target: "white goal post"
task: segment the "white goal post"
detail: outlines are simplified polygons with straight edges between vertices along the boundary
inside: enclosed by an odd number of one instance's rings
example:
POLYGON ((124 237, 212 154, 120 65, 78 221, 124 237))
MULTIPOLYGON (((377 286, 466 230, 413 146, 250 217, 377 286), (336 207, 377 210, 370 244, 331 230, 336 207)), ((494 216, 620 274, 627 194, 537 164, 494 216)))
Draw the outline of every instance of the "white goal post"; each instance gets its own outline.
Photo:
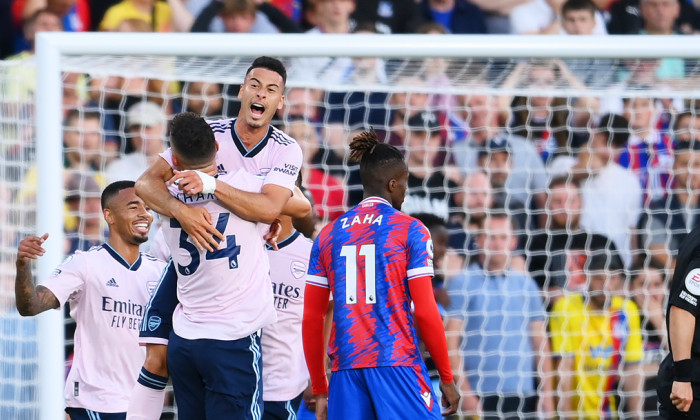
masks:
MULTIPOLYGON (((61 261, 63 252, 63 214, 63 192, 62 177, 55 175, 62 171, 62 73, 66 56, 133 56, 166 57, 181 56, 225 58, 239 56, 324 57, 329 56, 348 57, 415 58, 435 57, 454 58, 570 58, 593 57, 603 59, 676 58, 700 58, 700 45, 694 36, 647 36, 643 38, 624 36, 589 37, 569 36, 501 36, 497 35, 475 36, 452 35, 446 36, 418 35, 317 35, 295 34, 275 35, 217 34, 73 33, 39 33, 36 50, 38 86, 36 94, 36 125, 38 179, 37 210, 37 233, 49 232, 53 240, 46 242, 47 254, 38 261, 37 277, 44 280, 61 261)), ((63 352, 63 320, 61 311, 51 311, 40 316, 39 329, 40 408, 42 420, 63 420, 63 390, 65 374, 63 352)), ((683 92, 684 97, 700 98, 700 83, 692 90, 683 92)))

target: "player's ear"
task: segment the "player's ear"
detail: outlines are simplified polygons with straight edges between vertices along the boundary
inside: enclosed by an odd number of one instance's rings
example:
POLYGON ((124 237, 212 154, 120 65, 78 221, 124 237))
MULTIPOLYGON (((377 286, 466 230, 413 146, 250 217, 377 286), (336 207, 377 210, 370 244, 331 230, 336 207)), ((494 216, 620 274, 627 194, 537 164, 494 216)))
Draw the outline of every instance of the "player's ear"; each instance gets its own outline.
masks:
POLYGON ((103 216, 108 225, 112 225, 114 222, 114 216, 112 211, 108 208, 104 209, 103 210, 103 216))
MULTIPOLYGON (((173 164, 176 168, 180 168, 179 162, 177 157, 173 152, 172 157, 173 164)), ((217 151, 218 149, 218 143, 217 145, 217 151)))
POLYGON ((389 192, 392 193, 397 189, 398 185, 398 180, 394 178, 391 178, 388 182, 387 187, 389 192))
POLYGON ((217 141, 215 143, 216 145, 216 149, 218 153, 219 150, 219 142, 217 141))
POLYGON ((281 97, 277 107, 277 110, 281 110, 284 106, 285 102, 285 97, 284 93, 281 97))

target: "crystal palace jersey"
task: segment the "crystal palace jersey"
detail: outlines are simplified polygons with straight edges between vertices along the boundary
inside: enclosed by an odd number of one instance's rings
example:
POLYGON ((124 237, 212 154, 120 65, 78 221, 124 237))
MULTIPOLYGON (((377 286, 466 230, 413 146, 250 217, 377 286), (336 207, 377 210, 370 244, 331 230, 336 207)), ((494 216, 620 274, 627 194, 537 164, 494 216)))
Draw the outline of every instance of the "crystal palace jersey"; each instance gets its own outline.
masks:
POLYGON ((143 253, 131 266, 107 243, 84 252, 79 251, 64 261, 43 284, 54 293, 60 303, 69 302, 72 316, 76 321, 74 360, 66 381, 65 394, 67 406, 102 412, 127 412, 128 400, 145 358, 145 349, 139 346, 138 337, 144 309, 154 288, 160 279, 165 263, 143 253))
MULTIPOLYGON (((216 158, 216 162, 219 168, 219 172, 235 172, 242 169, 251 174, 264 177, 263 185, 274 184, 293 190, 302 161, 302 152, 296 141, 271 125, 266 135, 256 146, 248 151, 237 135, 234 129, 236 118, 209 122, 219 146, 216 158)), ((172 153, 169 149, 161 155, 172 167, 172 153)))
POLYGON ((294 399, 307 387, 309 376, 304 358, 301 332, 305 281, 312 242, 296 231, 292 236, 278 243, 278 251, 268 249, 268 256, 270 263, 270 274, 274 296, 274 305, 278 320, 263 329, 262 339, 263 367, 263 401, 285 401, 294 399))
MULTIPOLYGON (((177 294, 179 303, 173 315, 173 329, 178 336, 190 340, 201 339, 236 340, 251 334, 276 319, 269 273, 269 266, 259 224, 244 220, 222 207, 212 194, 207 195, 187 196, 174 185, 170 185, 169 189, 172 195, 188 205, 204 207, 210 214, 217 229, 226 237, 214 252, 198 250, 174 218, 164 218, 161 228, 166 242, 171 252, 174 269, 167 273, 177 273, 177 294)), ((235 172, 220 173, 218 179, 243 191, 260 192, 264 180, 243 170, 235 172)))
POLYGON ((422 366, 413 319, 408 282, 414 278, 433 275, 432 258, 432 242, 428 231, 421 222, 396 210, 385 199, 370 197, 325 227, 319 235, 312 248, 307 283, 329 288, 335 301, 333 323, 329 349, 333 370, 389 366, 422 366))

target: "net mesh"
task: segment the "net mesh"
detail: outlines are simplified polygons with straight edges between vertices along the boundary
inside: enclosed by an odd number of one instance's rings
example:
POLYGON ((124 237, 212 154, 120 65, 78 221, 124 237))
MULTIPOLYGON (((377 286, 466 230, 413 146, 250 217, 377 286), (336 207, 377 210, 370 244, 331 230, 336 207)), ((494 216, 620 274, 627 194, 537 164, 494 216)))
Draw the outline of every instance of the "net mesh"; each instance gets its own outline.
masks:
MULTIPOLYGON (((501 319, 502 325, 448 331, 448 340, 458 344, 452 351, 478 367, 467 373, 480 393, 489 395, 489 380, 502 386, 508 381, 507 360, 543 355, 557 364, 568 345, 594 340, 588 332, 598 313, 582 316, 576 341, 561 337, 574 329, 571 319, 554 312, 558 299, 592 287, 586 263, 592 254, 605 255, 608 267, 615 258, 631 273, 629 282, 620 283, 618 293, 638 303, 641 364, 634 365, 647 377, 646 390, 620 385, 609 388, 573 381, 571 391, 562 390, 557 370, 545 369, 547 358, 534 357, 534 368, 516 368, 532 377, 541 396, 546 382, 551 383, 560 415, 582 416, 586 406, 576 398, 590 392, 595 401, 623 397, 619 410, 627 409, 636 396, 646 400, 648 413, 655 411, 654 367, 664 352, 662 325, 657 322, 664 300, 663 286, 680 236, 694 226, 695 207, 678 207, 670 201, 679 192, 696 193, 694 161, 674 167, 674 145, 682 138, 694 141, 700 127, 696 119, 700 85, 698 60, 604 59, 547 60, 537 59, 451 59, 436 57, 410 60, 336 57, 285 57, 288 66, 287 103, 274 123, 300 141, 305 155, 304 177, 323 222, 333 219, 363 198, 356 167, 346 161, 347 144, 357 132, 373 128, 385 140, 405 151, 412 176, 403 211, 437 215, 448 226, 448 251, 438 268, 448 293, 441 295, 450 320, 501 319), (454 277, 474 263, 499 259, 480 238, 485 216, 502 210, 515 221, 516 243, 509 262, 516 269, 531 273, 543 310, 515 307, 506 312, 494 302, 478 307, 463 289, 456 289, 454 277), (627 179, 599 175, 606 164, 591 142, 605 114, 624 114, 632 131, 628 146, 607 152, 612 160, 630 168, 627 179), (505 340, 474 340, 469 337, 505 337, 513 332, 512 320, 544 319, 546 340, 531 340, 532 348, 514 347, 505 340), (555 181, 575 182, 577 197, 555 181), (655 287, 655 272, 662 277, 661 289, 655 287), (494 373, 489 360, 499 366, 494 373)), ((136 179, 165 143, 165 123, 172 114, 189 109, 212 119, 236 117, 239 107, 238 88, 253 57, 200 58, 90 55, 62 57, 67 251, 86 248, 104 239, 105 227, 93 200, 107 183, 123 178, 136 179)), ((0 310, 6 327, 2 329, 2 409, 36 411, 36 357, 34 321, 20 319, 13 307, 13 262, 19 238, 35 231, 36 172, 33 99, 35 63, 30 56, 24 61, 0 63, 2 156, 0 189, 2 225, 0 310)), ((626 366, 600 354, 596 366, 586 368, 600 376, 617 376, 626 366)), ((67 318, 67 352, 72 355, 71 321, 67 318)), ((177 416, 171 398, 163 416, 177 416)), ((600 350, 634 357, 601 344, 600 350)), ((620 128, 607 119, 607 133, 620 128)), ((575 351, 577 363, 584 363, 582 353, 575 351)), ((527 332, 528 323, 515 328, 527 332)))

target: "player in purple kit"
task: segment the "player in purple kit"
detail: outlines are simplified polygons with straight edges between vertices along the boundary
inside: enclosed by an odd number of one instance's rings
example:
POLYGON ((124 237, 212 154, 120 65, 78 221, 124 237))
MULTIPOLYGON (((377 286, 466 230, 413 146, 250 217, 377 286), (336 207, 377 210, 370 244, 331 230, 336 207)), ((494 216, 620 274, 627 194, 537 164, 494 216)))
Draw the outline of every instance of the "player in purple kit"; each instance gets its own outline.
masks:
POLYGON ((101 198, 103 213, 110 232, 108 241, 85 252, 78 252, 66 259, 42 285, 35 286, 29 260, 39 258, 45 251, 42 245, 48 238, 48 233, 41 237, 31 236, 22 240, 18 246, 16 284, 15 292, 18 311, 24 316, 32 316, 50 309, 60 308, 65 301, 70 303, 72 316, 76 321, 74 361, 65 386, 66 411, 72 420, 86 420, 98 418, 105 420, 125 420, 129 396, 136 381, 134 374, 144 361, 144 350, 139 348, 138 337, 142 315, 149 298, 149 292, 157 283, 166 264, 138 251, 139 245, 146 242, 153 218, 143 201, 135 195, 133 181, 119 181, 106 186, 101 198))
POLYGON ((318 418, 353 420, 384 419, 439 419, 441 415, 419 348, 414 322, 419 327, 426 346, 436 363, 440 376, 446 415, 457 411, 459 396, 452 377, 443 325, 432 291, 432 242, 428 231, 421 222, 399 211, 407 189, 408 170, 402 153, 392 146, 378 142, 375 132, 366 132, 354 138, 350 145, 352 161, 359 161, 364 194, 363 201, 323 229, 313 245, 305 291, 303 326, 304 351, 311 378, 313 391, 317 396, 316 412, 318 418), (333 371, 329 390, 324 363, 323 324, 331 292, 335 301, 329 351, 333 371), (411 302, 416 310, 411 312, 411 302))

